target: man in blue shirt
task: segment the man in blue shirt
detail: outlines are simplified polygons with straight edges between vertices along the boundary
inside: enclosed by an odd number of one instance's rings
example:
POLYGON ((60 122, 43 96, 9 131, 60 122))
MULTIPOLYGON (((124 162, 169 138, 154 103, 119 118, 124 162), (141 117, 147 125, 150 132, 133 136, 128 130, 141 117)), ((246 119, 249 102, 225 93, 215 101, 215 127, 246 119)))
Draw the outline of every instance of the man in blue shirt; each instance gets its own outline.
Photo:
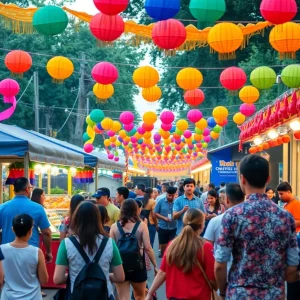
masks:
POLYGON ((52 243, 50 224, 43 206, 34 202, 30 200, 30 196, 33 188, 27 178, 22 177, 15 180, 14 189, 15 197, 9 201, 4 204, 0 205, 0 227, 2 230, 2 244, 10 243, 16 238, 12 230, 12 222, 15 216, 22 214, 28 214, 33 218, 34 222, 33 231, 32 236, 28 242, 31 246, 39 247, 40 242, 39 233, 39 228, 42 234, 43 240, 46 250, 45 258, 48 263, 52 261, 51 243, 52 243))
POLYGON ((173 220, 173 209, 174 201, 177 190, 177 188, 173 187, 169 187, 166 193, 166 197, 161 199, 156 205, 154 211, 156 216, 158 220, 158 235, 161 252, 161 255, 163 255, 168 243, 174 239, 176 235, 177 225, 177 220, 173 220))
POLYGON ((194 194, 196 184, 194 179, 190 178, 188 178, 184 180, 183 186, 184 190, 184 194, 175 200, 173 210, 173 218, 174 220, 178 220, 177 226, 177 230, 176 234, 178 235, 181 233, 183 226, 183 216, 186 211, 191 208, 201 209, 200 210, 205 214, 205 210, 203 202, 197 197, 194 194))

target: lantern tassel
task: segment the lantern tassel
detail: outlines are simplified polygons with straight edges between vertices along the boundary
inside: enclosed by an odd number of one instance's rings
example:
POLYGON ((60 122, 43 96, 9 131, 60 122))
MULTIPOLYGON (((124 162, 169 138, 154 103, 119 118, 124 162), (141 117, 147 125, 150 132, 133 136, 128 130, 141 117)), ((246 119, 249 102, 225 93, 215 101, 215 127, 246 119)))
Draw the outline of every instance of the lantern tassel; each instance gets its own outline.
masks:
POLYGON ((19 79, 23 78, 23 73, 19 73, 11 72, 11 76, 15 78, 21 78, 19 79))
POLYGON ((279 55, 280 60, 287 59, 296 59, 296 53, 294 52, 280 52, 279 55))
POLYGON ((218 55, 218 59, 221 60, 231 60, 236 58, 236 54, 235 52, 231 52, 229 53, 219 53, 218 55))
POLYGON ((27 22, 16 20, 11 19, 3 16, 1 16, 1 21, 6 29, 8 29, 12 30, 13 33, 18 34, 31 34, 35 32, 31 22, 27 22))
POLYGON ((97 97, 97 99, 96 103, 98 104, 102 104, 107 103, 108 99, 102 99, 97 97))
POLYGON ((52 81, 54 83, 59 84, 63 84, 64 80, 58 79, 53 78, 52 81))

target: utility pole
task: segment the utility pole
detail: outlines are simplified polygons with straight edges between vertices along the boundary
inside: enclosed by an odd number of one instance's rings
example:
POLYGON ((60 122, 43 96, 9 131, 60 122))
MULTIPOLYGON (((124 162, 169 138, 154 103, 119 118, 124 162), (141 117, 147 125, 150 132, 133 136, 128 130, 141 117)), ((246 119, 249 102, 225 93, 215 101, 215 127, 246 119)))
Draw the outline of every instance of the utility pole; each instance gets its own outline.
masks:
POLYGON ((35 121, 35 131, 38 132, 39 132, 39 97, 39 80, 38 73, 36 70, 34 73, 34 103, 35 121))

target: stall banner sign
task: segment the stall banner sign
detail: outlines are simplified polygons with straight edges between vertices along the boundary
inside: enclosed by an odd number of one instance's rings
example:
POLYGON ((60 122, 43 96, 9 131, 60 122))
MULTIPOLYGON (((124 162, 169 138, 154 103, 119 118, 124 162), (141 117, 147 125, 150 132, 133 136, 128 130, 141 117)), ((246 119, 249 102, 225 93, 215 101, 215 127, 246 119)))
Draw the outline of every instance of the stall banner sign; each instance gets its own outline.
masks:
POLYGON ((233 162, 232 159, 232 150, 233 149, 229 148, 228 149, 224 149, 217 152, 211 154, 211 162, 212 166, 211 173, 211 180, 209 180, 217 186, 219 186, 221 182, 238 182, 237 166, 237 162, 233 162))

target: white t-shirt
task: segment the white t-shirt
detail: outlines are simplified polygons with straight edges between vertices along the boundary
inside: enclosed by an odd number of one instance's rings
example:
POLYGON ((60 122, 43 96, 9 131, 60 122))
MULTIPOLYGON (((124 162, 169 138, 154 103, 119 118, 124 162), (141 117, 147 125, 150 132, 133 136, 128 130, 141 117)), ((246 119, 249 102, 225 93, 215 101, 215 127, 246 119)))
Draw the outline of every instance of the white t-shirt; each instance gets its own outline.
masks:
POLYGON ((209 241, 213 241, 214 243, 214 251, 216 251, 216 243, 220 235, 221 229, 222 220, 224 215, 224 213, 220 215, 211 219, 207 227, 205 232, 204 239, 208 240, 209 241))

